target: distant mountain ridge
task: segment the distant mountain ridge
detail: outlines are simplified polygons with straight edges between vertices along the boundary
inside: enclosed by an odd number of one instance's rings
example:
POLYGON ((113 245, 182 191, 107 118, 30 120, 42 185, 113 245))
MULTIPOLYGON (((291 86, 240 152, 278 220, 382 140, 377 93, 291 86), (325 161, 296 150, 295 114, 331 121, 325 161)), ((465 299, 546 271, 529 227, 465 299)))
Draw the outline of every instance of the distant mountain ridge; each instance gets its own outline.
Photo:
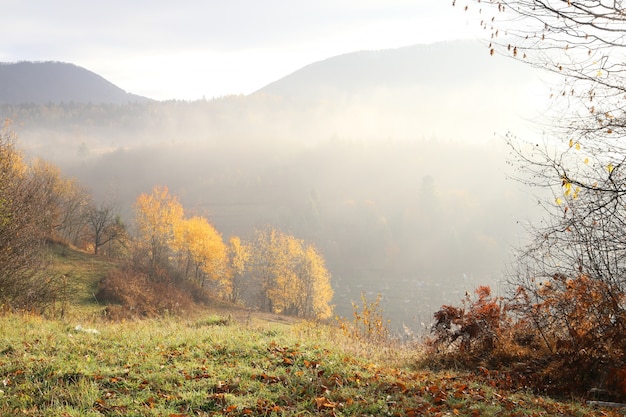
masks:
POLYGON ((68 63, 48 61, 44 62, 32 62, 24 61, 15 63, 0 63, 0 103, 9 104, 36 103, 36 104, 72 102, 85 103, 100 103, 123 104, 130 102, 140 102, 151 101, 147 98, 127 92, 97 74, 76 65, 68 63))
POLYGON ((324 98, 335 93, 358 94, 373 88, 404 88, 417 85, 425 87, 442 86, 463 88, 463 84, 471 83, 488 75, 499 79, 510 81, 514 75, 520 75, 526 69, 501 56, 490 56, 486 47, 477 41, 463 40, 409 46, 393 49, 387 49, 372 51, 362 51, 343 54, 310 64, 280 79, 269 84, 253 93, 286 97, 309 98, 324 98))

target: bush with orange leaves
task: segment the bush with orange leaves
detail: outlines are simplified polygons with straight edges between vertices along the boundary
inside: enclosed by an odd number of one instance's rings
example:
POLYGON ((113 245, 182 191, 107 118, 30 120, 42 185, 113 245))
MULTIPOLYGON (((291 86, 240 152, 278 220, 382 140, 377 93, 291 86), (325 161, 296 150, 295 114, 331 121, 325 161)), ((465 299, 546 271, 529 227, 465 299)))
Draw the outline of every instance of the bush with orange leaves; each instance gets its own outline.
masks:
POLYGON ((439 352, 458 349, 459 352, 470 355, 487 350, 493 349, 502 331, 502 327, 507 321, 501 305, 501 297, 492 297, 490 287, 482 286, 475 290, 477 299, 473 300, 468 292, 460 307, 445 305, 434 314, 435 322, 432 330, 435 336, 431 343, 434 348, 439 352))
POLYGON ((489 287, 479 287, 476 291, 477 299, 473 300, 468 294, 460 307, 444 306, 434 314, 433 336, 428 343, 439 363, 460 363, 470 368, 481 365, 483 374, 488 369, 497 370, 499 375, 506 375, 506 384, 533 388, 538 391, 562 395, 567 394, 586 395, 590 392, 602 392, 603 399, 623 401, 626 397, 626 294, 617 286, 583 274, 574 278, 557 273, 533 287, 519 288, 512 298, 492 297, 489 287))

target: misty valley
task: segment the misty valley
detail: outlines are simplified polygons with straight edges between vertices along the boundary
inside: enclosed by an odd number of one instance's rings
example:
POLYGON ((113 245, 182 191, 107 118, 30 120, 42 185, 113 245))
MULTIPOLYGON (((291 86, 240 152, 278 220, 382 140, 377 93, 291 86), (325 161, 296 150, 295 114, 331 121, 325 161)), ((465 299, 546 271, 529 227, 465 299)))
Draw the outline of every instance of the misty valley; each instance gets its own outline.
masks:
POLYGON ((9 3, 2 9, 7 40, 0 51, 0 159, 0 416, 443 416, 626 416, 626 162, 626 9, 621 2, 582 0, 472 0, 444 2, 285 2, 268 2, 99 2, 9 3))
POLYGON ((5 103, 0 107, 3 117, 11 119, 18 138, 18 145, 29 157, 39 157, 57 165, 67 175, 86 185, 98 200, 114 201, 124 219, 130 219, 136 197, 158 185, 167 186, 190 212, 206 217, 227 241, 230 236, 250 237, 255 229, 270 225, 314 244, 325 258, 334 294, 335 315, 348 317, 363 293, 370 301, 381 295, 381 305, 395 332, 423 332, 442 303, 456 303, 479 285, 490 285, 495 291, 506 284, 506 266, 512 251, 524 238, 524 224, 540 214, 535 198, 519 183, 509 178, 508 149, 503 138, 508 131, 529 135, 524 119, 533 115, 527 107, 534 78, 503 59, 489 57, 482 46, 460 42, 439 45, 436 57, 431 46, 348 55, 315 64, 247 96, 229 96, 190 102, 145 100, 123 103, 88 101, 5 103), (513 71, 520 81, 514 84, 509 81, 513 71))

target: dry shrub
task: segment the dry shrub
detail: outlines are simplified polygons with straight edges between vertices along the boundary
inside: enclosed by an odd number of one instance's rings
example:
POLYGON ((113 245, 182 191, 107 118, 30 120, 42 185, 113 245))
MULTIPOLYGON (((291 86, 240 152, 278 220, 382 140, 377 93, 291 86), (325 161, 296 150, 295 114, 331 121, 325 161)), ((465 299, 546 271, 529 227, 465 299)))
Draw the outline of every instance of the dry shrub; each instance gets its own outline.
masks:
POLYGON ((478 297, 474 302, 468 293, 461 307, 444 306, 434 314, 435 322, 433 329, 435 336, 433 346, 437 351, 446 350, 452 347, 466 354, 473 354, 488 351, 494 348, 496 340, 501 336, 502 327, 507 322, 500 304, 500 297, 492 298, 489 286, 481 286, 475 292, 478 297))
POLYGON ((179 288, 170 280, 161 280, 157 282, 150 280, 147 274, 127 267, 113 271, 100 282, 96 297, 101 301, 111 303, 106 310, 107 317, 114 320, 126 318, 141 317, 152 317, 169 314, 180 314, 193 307, 193 299, 189 294, 179 288))
POLYGON ((434 358, 433 363, 463 365, 469 368, 479 368, 482 375, 506 387, 531 387, 537 391, 560 395, 585 395, 595 389, 600 389, 607 400, 626 400, 626 314, 623 307, 626 298, 620 289, 603 281, 583 275, 573 278, 555 275, 532 291, 520 288, 512 299, 493 298, 488 287, 481 287, 476 291, 477 299, 473 300, 468 296, 460 307, 444 306, 436 313, 432 337, 428 343, 434 358))
POLYGON ((186 294, 188 294, 196 304, 208 305, 213 301, 211 298, 207 289, 203 288, 201 284, 197 282, 186 279, 176 280, 176 287, 186 294))
POLYGON ((383 296, 379 293, 375 301, 368 302, 365 295, 362 292, 361 297, 362 305, 360 309, 357 303, 352 302, 353 312, 353 320, 349 321, 343 318, 338 318, 338 324, 344 335, 356 341, 364 341, 374 343, 386 343, 390 341, 390 337, 388 325, 389 321, 384 319, 382 307, 379 305, 383 296))

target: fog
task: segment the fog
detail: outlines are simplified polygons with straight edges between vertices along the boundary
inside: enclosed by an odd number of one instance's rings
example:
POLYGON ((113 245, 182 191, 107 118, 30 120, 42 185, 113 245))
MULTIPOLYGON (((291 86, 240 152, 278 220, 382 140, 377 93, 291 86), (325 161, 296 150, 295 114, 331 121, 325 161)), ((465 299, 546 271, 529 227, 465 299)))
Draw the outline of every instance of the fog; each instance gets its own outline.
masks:
POLYGON ((487 284, 500 291, 512 250, 525 240, 523 225, 541 215, 534 197, 523 185, 508 178, 508 150, 503 137, 509 131, 527 138, 535 135, 528 120, 541 112, 543 88, 533 72, 519 70, 515 63, 499 58, 491 59, 482 48, 460 61, 421 61, 429 70, 406 79, 377 83, 367 79, 346 90, 315 72, 318 83, 291 95, 287 78, 280 94, 267 88, 249 96, 232 96, 193 102, 174 101, 124 105, 76 104, 5 106, 4 112, 14 119, 20 145, 29 155, 42 157, 60 166, 64 173, 87 185, 98 199, 115 194, 124 217, 130 220, 135 197, 157 185, 167 185, 187 210, 208 216, 225 238, 235 234, 245 239, 255 227, 271 224, 319 246, 332 276, 337 315, 350 316, 352 303, 364 292, 370 300, 382 293, 385 313, 395 331, 405 326, 417 332, 431 321, 432 313, 443 303, 455 303, 478 285, 487 284))

